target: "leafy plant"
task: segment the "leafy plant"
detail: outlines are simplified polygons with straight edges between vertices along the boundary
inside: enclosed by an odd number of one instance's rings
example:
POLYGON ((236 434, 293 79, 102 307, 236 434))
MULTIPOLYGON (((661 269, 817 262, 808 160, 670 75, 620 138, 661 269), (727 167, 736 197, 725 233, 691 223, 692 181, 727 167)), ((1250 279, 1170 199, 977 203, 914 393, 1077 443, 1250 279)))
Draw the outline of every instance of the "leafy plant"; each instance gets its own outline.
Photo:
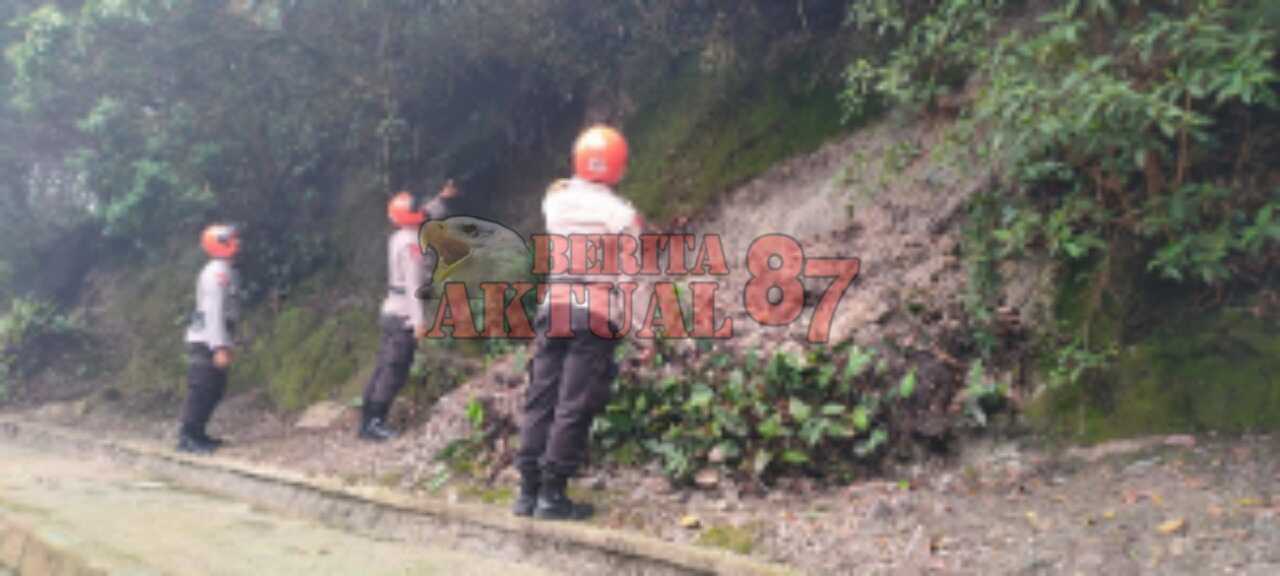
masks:
POLYGON ((707 466, 723 467, 748 476, 763 477, 788 471, 830 471, 875 457, 889 441, 890 410, 896 401, 914 395, 915 374, 891 381, 877 363, 877 352, 853 346, 839 351, 816 347, 805 354, 775 352, 761 366, 753 352, 737 358, 724 351, 713 350, 684 372, 698 377, 686 379, 669 376, 650 384, 639 380, 636 374, 625 374, 616 384, 613 400, 593 429, 596 442, 605 451, 632 455, 636 446, 663 464, 665 472, 676 479, 686 479, 707 466))
POLYGON ((1119 353, 1118 348, 1113 345, 1100 351, 1096 351, 1086 345, 1082 337, 1077 337, 1067 344, 1058 348, 1054 353, 1052 365, 1048 372, 1050 387, 1072 386, 1080 383, 1090 374, 1107 367, 1119 353))
POLYGON ((471 399, 466 406, 466 417, 473 431, 484 431, 487 412, 484 403, 477 399, 471 399))
MULTIPOLYGON (((986 85, 972 107, 971 120, 987 128, 982 143, 1006 171, 1005 192, 1044 191, 1034 208, 1041 214, 1022 219, 1023 229, 1004 228, 1003 240, 1028 244, 1042 238, 1051 254, 1075 260, 1108 249, 1108 243, 1123 235, 1150 242, 1149 269, 1169 279, 1221 284, 1233 276, 1233 259, 1255 255, 1278 233, 1270 224, 1275 198, 1249 185, 1250 147, 1265 143, 1251 132, 1240 133, 1230 118, 1259 118, 1280 107, 1275 87, 1280 78, 1275 63, 1275 31, 1247 16, 1252 4, 1212 1, 1179 3, 1135 1, 1142 8, 1122 17, 1109 1, 1071 2, 1043 16, 1031 30, 1017 30, 949 57, 954 65, 975 64, 986 85), (1041 234, 1032 234, 1030 225, 1040 226, 1041 234)), ((920 58, 937 53, 907 43, 885 62, 885 69, 919 70, 920 58)), ((973 31, 989 31, 989 15, 949 19, 950 25, 973 31)), ((943 21, 959 7, 972 7, 972 1, 944 1, 931 15, 943 21)), ((882 87, 881 91, 903 104, 916 102, 882 87)))
MULTIPOLYGON (((1066 262, 1136 256, 1150 273, 1167 280, 1218 289, 1276 261, 1280 229, 1275 216, 1280 193, 1268 179, 1268 159, 1280 154, 1280 142, 1272 136, 1280 126, 1275 19, 1259 17, 1267 3, 1258 1, 1076 0, 1057 4, 1034 21, 1014 12, 1019 3, 976 0, 894 2, 875 0, 851 5, 852 24, 887 41, 885 58, 857 62, 847 71, 845 101, 851 112, 876 99, 911 109, 935 108, 967 78, 976 79, 971 100, 959 99, 961 131, 973 139, 968 148, 997 174, 991 185, 972 200, 964 249, 970 279, 965 301, 979 352, 988 360, 999 344, 992 311, 999 302, 1000 263, 1036 250, 1066 262)), ((1105 366, 1117 352, 1112 348, 1096 349, 1075 337, 1055 351, 1051 377, 1057 385, 1077 382, 1105 366)), ((1096 282, 1104 289, 1110 284, 1105 276, 1096 282)))
POLYGON ((972 363, 966 377, 966 385, 963 393, 965 412, 970 419, 981 428, 987 426, 990 411, 1004 402, 1009 393, 1009 386, 1007 382, 995 382, 988 376, 983 361, 979 359, 972 363))
POLYGON ((1003 0, 949 0, 941 2, 897 2, 890 0, 871 0, 851 3, 850 22, 860 30, 873 34, 894 48, 883 63, 874 64, 864 59, 857 60, 846 72, 846 89, 843 98, 849 113, 862 112, 871 100, 883 97, 896 104, 925 105, 955 89, 983 59, 982 51, 1006 4, 1003 0))
POLYGON ((76 336, 79 332, 79 327, 50 303, 26 297, 19 297, 11 300, 7 311, 0 315, 0 401, 4 398, 22 378, 41 368, 50 357, 58 341, 76 336))

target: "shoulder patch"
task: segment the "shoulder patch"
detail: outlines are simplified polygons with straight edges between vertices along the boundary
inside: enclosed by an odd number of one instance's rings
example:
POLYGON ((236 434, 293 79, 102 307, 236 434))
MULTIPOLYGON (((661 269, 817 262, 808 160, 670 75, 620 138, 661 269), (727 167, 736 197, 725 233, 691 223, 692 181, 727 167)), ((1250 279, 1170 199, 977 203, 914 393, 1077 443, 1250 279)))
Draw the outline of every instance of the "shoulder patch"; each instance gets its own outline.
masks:
POLYGON ((406 244, 405 249, 408 254, 410 259, 416 261, 422 260, 423 256, 422 251, 420 246, 416 244, 406 244))
POLYGON ((569 190, 571 185, 571 181, 567 179, 561 179, 554 182, 548 187, 547 192, 548 195, 559 193, 569 190))

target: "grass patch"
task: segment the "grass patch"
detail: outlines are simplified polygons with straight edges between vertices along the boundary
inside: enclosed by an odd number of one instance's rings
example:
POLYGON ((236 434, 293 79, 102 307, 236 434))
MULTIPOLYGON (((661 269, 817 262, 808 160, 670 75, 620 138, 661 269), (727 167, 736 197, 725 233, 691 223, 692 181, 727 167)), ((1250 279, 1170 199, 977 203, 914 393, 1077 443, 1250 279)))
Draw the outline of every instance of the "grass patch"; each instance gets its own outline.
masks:
POLYGON ((701 533, 697 541, 698 545, 723 549, 742 555, 749 555, 755 547, 756 533, 754 526, 714 525, 701 533))
POLYGON ((460 490, 460 495, 464 498, 469 500, 478 501, 487 505, 504 505, 512 503, 514 499, 513 491, 508 487, 492 487, 480 485, 474 485, 466 484, 460 490))
POLYGON ((306 306, 295 306, 286 309, 269 321, 266 329, 254 342, 245 355, 240 369, 232 371, 233 385, 238 387, 265 386, 272 404, 283 411, 298 411, 320 400, 345 398, 359 387, 358 377, 362 365, 373 362, 378 340, 378 329, 375 316, 362 309, 351 309, 327 317, 306 306))
POLYGON ((165 264, 151 263, 124 277, 111 298, 103 298, 109 308, 107 315, 120 317, 127 327, 126 333, 117 335, 127 348, 127 360, 120 369, 119 388, 126 393, 175 393, 183 390, 185 379, 184 335, 190 313, 194 306, 196 277, 203 263, 193 251, 165 264))

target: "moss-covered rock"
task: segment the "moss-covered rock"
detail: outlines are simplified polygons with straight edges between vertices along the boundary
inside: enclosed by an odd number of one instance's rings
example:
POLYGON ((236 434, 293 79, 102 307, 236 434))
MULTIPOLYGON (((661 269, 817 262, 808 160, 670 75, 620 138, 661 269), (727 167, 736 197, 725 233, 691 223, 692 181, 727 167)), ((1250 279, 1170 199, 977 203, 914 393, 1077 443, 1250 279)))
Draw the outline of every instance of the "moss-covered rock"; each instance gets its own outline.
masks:
POLYGON ((708 69, 699 54, 679 59, 661 87, 626 124, 626 131, 634 149, 633 162, 621 189, 645 213, 656 219, 695 212, 726 190, 764 172, 777 161, 812 150, 845 129, 838 97, 839 84, 823 72, 817 50, 796 54, 760 73, 746 74, 708 69))
POLYGON ((375 319, 366 311, 353 309, 326 316, 307 306, 295 306, 284 310, 272 320, 268 329, 256 339, 243 358, 241 367, 233 372, 233 385, 237 387, 263 386, 274 405, 283 411, 297 411, 323 399, 343 400, 359 391, 361 367, 372 363, 377 345, 377 327, 375 319))
POLYGON ((1092 381, 1049 391, 1028 411, 1034 423, 1064 436, 1091 441, 1158 433, 1219 431, 1236 432, 1280 429, 1280 326, 1245 309, 1230 308, 1209 312, 1195 312, 1188 308, 1185 313, 1172 316, 1160 327, 1123 347, 1112 367, 1092 381))
POLYGON ((1091 349, 1115 348, 1116 355, 1109 367, 1077 383, 1047 390, 1028 411, 1030 422, 1054 433, 1090 442, 1145 434, 1194 433, 1211 430, 1240 433, 1244 431, 1280 429, 1280 325, 1256 313, 1261 307, 1224 307, 1203 311, 1193 305, 1185 289, 1143 279, 1139 274, 1123 274, 1130 266, 1120 266, 1104 281, 1096 268, 1078 271, 1061 284, 1056 310, 1064 333, 1084 340, 1091 349), (1115 284, 1100 287, 1100 281, 1115 284))
POLYGON ((194 251, 184 251, 162 265, 156 264, 141 266, 131 273, 119 277, 104 299, 107 305, 97 330, 111 330, 117 334, 97 334, 98 339, 110 338, 114 340, 107 345, 116 349, 123 361, 123 366, 99 366, 105 373, 120 369, 119 387, 126 392, 150 394, 175 395, 182 391, 185 384, 184 334, 190 313, 194 306, 195 278, 202 261, 194 251))
POLYGON ((754 547, 756 538, 754 526, 715 525, 702 532, 696 542, 700 545, 719 548, 743 555, 750 554, 754 547))

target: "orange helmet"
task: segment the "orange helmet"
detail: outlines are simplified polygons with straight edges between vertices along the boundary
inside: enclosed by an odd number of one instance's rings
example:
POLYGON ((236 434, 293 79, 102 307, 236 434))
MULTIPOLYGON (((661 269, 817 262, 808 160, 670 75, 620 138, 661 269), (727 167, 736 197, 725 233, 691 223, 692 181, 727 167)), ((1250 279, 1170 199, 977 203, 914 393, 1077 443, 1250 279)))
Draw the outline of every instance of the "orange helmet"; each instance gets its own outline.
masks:
POLYGON ((238 253, 240 245, 239 234, 235 226, 222 224, 214 224, 205 228, 201 237, 201 246, 211 258, 228 259, 232 258, 238 253))
POLYGON ((412 195, 407 192, 401 192, 392 197, 388 205, 388 218, 395 225, 401 227, 413 227, 420 226, 426 219, 426 214, 418 208, 412 195))
POLYGON ((588 129, 580 135, 574 146, 573 153, 574 167, 576 176, 585 180, 615 186, 623 177, 626 171, 629 153, 628 143, 616 129, 601 125, 597 125, 588 129))

